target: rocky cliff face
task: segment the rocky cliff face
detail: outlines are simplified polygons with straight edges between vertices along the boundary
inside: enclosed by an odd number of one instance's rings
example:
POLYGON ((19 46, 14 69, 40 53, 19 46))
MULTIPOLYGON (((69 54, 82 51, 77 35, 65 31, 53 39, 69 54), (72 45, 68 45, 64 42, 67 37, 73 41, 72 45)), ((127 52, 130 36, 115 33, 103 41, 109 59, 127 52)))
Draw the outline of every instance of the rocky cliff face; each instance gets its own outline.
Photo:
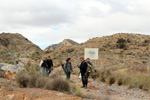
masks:
POLYGON ((1 33, 0 36, 0 50, 3 51, 1 50, 6 51, 4 50, 19 52, 21 51, 32 52, 30 53, 35 52, 40 52, 42 51, 38 46, 34 44, 26 38, 24 37, 20 34, 16 33, 17 34, 7 33, 1 33))
POLYGON ((78 44, 78 43, 74 41, 69 39, 66 39, 64 40, 58 44, 56 44, 49 46, 44 50, 45 52, 50 51, 52 51, 63 47, 72 46, 78 44))

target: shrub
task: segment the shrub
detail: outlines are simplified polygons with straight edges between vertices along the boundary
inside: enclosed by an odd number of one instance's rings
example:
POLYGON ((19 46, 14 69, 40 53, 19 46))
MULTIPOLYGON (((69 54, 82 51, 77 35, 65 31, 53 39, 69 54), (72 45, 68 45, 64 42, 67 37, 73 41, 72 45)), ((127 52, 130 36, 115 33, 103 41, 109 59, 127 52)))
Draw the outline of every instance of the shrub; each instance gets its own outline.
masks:
POLYGON ((114 77, 110 77, 110 80, 109 85, 111 85, 115 83, 115 78, 114 77))
POLYGON ((47 80, 47 83, 46 81, 44 89, 51 90, 52 90, 52 80, 47 80))
POLYGON ((79 87, 75 85, 72 87, 73 94, 77 96, 81 96, 81 91, 79 87))
POLYGON ((99 77, 100 73, 100 71, 95 69, 91 74, 92 79, 94 79, 94 80, 99 77))
POLYGON ((20 87, 22 88, 26 88, 28 84, 29 80, 29 79, 25 72, 23 71, 19 72, 16 74, 16 80, 20 87))
POLYGON ((74 51, 74 50, 75 49, 71 48, 66 50, 68 54, 69 53, 70 53, 74 51))
POLYGON ((127 50, 126 40, 122 38, 119 38, 117 41, 117 48, 127 50))
POLYGON ((24 67, 29 74, 35 74, 39 71, 36 70, 38 70, 36 66, 31 64, 29 61, 24 67))
POLYGON ((139 84, 138 87, 139 89, 143 89, 143 84, 139 84))
POLYGON ((37 88, 44 88, 46 84, 47 80, 47 78, 43 77, 41 77, 37 79, 36 82, 35 88, 36 87, 37 88))
POLYGON ((55 78, 60 76, 64 73, 63 72, 62 70, 55 70, 53 71, 52 71, 49 77, 51 78, 55 78))
POLYGON ((70 86, 68 81, 61 78, 62 77, 59 77, 55 78, 49 81, 48 82, 45 87, 46 89, 60 91, 65 91, 69 92, 70 90, 70 86))
POLYGON ((4 72, 0 70, 0 76, 1 78, 5 78, 6 77, 4 72))
POLYGON ((36 86, 36 82, 37 80, 40 76, 37 74, 33 74, 35 75, 29 75, 28 78, 29 82, 28 83, 28 87, 33 88, 37 87, 36 86))
POLYGON ((123 82, 121 78, 118 82, 118 86, 120 86, 124 83, 123 82))

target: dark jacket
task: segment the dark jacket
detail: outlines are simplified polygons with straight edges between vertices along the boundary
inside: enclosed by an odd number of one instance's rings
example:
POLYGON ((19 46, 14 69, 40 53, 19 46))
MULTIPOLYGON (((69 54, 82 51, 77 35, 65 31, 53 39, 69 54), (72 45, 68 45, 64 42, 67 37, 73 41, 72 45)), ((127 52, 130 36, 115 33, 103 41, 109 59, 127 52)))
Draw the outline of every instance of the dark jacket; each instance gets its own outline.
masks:
POLYGON ((48 67, 47 62, 48 61, 43 60, 43 62, 41 66, 44 67, 48 67))
POLYGON ((87 64, 84 60, 80 65, 79 69, 80 67, 80 72, 82 73, 86 73, 88 65, 87 64))
POLYGON ((48 68, 51 68, 53 66, 53 62, 50 58, 50 61, 48 58, 47 62, 48 68))
POLYGON ((72 66, 72 64, 68 62, 66 62, 64 66, 64 70, 67 72, 72 72, 73 71, 72 66))

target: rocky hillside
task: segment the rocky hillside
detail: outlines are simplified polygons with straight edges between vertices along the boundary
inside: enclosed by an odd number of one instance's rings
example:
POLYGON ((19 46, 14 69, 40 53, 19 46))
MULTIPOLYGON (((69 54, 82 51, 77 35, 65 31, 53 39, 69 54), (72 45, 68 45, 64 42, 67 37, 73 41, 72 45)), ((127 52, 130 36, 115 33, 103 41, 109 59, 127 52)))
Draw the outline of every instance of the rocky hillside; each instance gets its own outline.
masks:
POLYGON ((78 53, 80 56, 84 56, 84 48, 98 48, 99 50, 99 61, 98 59, 95 63, 95 65, 100 66, 123 66, 123 63, 126 63, 126 66, 130 67, 138 65, 142 66, 146 68, 149 61, 150 49, 150 35, 133 34, 123 33, 118 33, 120 34, 116 34, 109 36, 100 37, 94 38, 89 40, 84 43, 76 45, 69 47, 66 48, 66 47, 59 49, 55 50, 55 51, 48 54, 46 55, 51 55, 54 59, 59 60, 54 62, 60 62, 60 63, 67 58, 67 54, 68 55, 72 58, 74 65, 76 65, 78 57, 78 53), (126 56, 123 56, 124 55, 126 56))
POLYGON ((46 52, 51 51, 62 48, 62 47, 66 47, 71 46, 78 44, 78 43, 74 41, 69 39, 66 39, 64 40, 58 44, 55 44, 47 47, 44 51, 46 52))
POLYGON ((21 35, 22 34, 19 34, 15 33, 17 34, 7 33, 1 33, 0 36, 0 49, 1 51, 5 51, 5 50, 13 52, 13 51, 17 52, 24 51, 33 53, 34 52, 40 52, 42 51, 38 46, 34 44, 26 38, 21 35))

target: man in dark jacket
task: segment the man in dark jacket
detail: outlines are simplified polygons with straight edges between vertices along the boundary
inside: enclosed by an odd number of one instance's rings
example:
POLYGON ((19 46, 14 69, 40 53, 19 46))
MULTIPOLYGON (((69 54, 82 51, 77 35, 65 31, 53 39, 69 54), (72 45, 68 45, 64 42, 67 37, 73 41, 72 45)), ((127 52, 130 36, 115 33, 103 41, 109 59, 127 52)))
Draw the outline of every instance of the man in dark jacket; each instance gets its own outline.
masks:
POLYGON ((50 56, 48 56, 47 64, 48 66, 46 70, 48 75, 51 73, 53 65, 53 61, 52 61, 50 56))
POLYGON ((87 69, 88 66, 83 57, 80 58, 81 63, 79 67, 79 65, 77 65, 80 69, 80 71, 82 79, 83 86, 81 87, 86 88, 87 88, 87 83, 88 83, 86 75, 87 69))

